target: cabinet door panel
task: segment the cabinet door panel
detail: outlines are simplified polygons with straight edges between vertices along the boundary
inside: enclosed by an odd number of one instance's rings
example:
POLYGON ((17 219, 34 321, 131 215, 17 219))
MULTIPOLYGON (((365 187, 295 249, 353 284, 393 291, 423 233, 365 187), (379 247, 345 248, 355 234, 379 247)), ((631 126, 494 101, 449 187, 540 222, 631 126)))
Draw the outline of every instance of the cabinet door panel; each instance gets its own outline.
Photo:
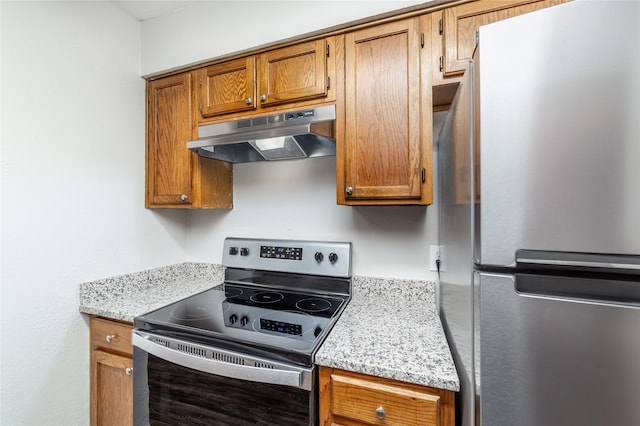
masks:
POLYGON ((468 59, 472 56, 476 43, 476 31, 480 26, 554 5, 562 3, 567 0, 479 0, 443 10, 443 45, 444 53, 443 70, 444 76, 460 75, 467 67, 468 59))
POLYGON ((200 71, 199 79, 200 89, 200 107, 202 117, 209 117, 227 113, 252 110, 256 108, 257 103, 255 97, 255 57, 252 56, 212 66, 200 71))
POLYGON ((92 425, 120 425, 125 426, 133 424, 133 376, 131 372, 133 365, 132 359, 97 350, 92 352, 93 366, 92 387, 95 387, 94 394, 94 411, 92 415, 92 425))
POLYGON ((347 34, 345 39, 346 95, 345 111, 346 115, 346 128, 345 187, 351 187, 352 191, 347 191, 347 198, 420 198, 421 190, 420 62, 419 24, 416 18, 347 34))
POLYGON ((191 157, 186 145, 191 136, 192 129, 191 86, 191 73, 185 73, 149 82, 148 91, 148 116, 147 127, 148 131, 147 150, 147 207, 154 206, 185 204, 189 204, 191 199, 191 157))
POLYGON ((318 40, 271 51, 260 55, 258 69, 260 105, 264 106, 323 97, 327 95, 327 65, 326 48, 327 44, 325 40, 318 40))

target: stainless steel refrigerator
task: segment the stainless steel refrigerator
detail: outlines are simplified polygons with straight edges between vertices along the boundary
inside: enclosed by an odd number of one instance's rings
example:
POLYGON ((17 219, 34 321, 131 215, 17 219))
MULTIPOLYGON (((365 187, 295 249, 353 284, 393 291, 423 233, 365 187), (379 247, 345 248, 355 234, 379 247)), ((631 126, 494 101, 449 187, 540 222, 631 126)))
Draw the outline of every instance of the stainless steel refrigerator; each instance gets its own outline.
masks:
POLYGON ((443 246, 440 279, 442 319, 462 383, 457 402, 457 424, 467 426, 640 426, 640 1, 576 1, 481 27, 477 51, 446 120, 438 141, 440 242, 443 246))

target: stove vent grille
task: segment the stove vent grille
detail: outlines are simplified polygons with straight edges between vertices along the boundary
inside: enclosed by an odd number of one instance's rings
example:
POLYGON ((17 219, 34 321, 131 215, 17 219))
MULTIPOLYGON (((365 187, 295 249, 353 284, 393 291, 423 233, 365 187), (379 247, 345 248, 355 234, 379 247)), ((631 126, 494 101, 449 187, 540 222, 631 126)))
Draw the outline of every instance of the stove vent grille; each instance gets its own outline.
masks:
POLYGON ((223 362, 232 364, 241 365, 245 365, 245 361, 243 358, 239 357, 232 356, 222 353, 215 351, 211 351, 212 353, 212 359, 223 362))
POLYGON ((254 361, 254 366, 258 368, 261 368, 274 369, 274 366, 270 364, 262 362, 254 361))
POLYGON ((182 344, 178 344, 177 346, 177 350, 183 352, 204 358, 208 357, 207 356, 207 351, 204 349, 195 347, 188 345, 182 344))

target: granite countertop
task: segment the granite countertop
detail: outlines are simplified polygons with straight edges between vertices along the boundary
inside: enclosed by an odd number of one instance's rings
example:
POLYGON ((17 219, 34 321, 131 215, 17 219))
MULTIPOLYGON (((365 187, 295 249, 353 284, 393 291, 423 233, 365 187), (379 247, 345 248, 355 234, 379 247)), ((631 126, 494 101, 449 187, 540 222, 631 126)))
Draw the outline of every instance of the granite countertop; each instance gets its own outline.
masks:
POLYGON ((134 273, 107 278, 80 284, 79 299, 79 309, 81 313, 90 314, 132 323, 135 317, 181 299, 213 287, 222 283, 224 279, 224 266, 204 263, 182 263, 134 273))
POLYGON ((435 284, 431 282, 360 277, 354 277, 352 299, 315 357, 315 364, 381 377, 459 392, 459 379, 435 304, 435 284))
MULTIPOLYGON (((361 277, 354 276, 352 298, 315 357, 315 364, 381 377, 454 391, 459 391, 459 381, 435 303, 435 286, 434 282, 361 277)), ((182 263, 130 274, 97 280, 80 284, 79 301, 79 312, 132 323, 137 316, 220 284, 224 281, 224 266, 202 263, 182 263)))

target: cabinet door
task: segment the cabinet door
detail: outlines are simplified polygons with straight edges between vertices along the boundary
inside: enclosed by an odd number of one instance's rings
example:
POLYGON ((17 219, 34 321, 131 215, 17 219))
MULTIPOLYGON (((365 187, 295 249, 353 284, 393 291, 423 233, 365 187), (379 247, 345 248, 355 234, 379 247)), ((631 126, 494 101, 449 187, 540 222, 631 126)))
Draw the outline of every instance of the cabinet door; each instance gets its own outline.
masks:
POLYGON ((180 205, 188 206, 191 202, 192 196, 191 192, 192 184, 191 153, 186 146, 192 135, 193 127, 191 96, 191 73, 185 73, 148 82, 147 131, 147 188, 146 207, 180 205))
POLYGON ((468 60, 472 56, 476 43, 476 31, 480 26, 547 7, 562 3, 567 0, 479 0, 452 7, 444 10, 442 23, 443 45, 442 71, 445 76, 455 76, 463 73, 467 66, 468 60))
POLYGON ((338 200, 344 199, 346 205, 363 200, 391 200, 398 204, 421 203, 423 177, 426 172, 423 167, 423 138, 431 139, 430 119, 425 123, 421 123, 422 117, 431 117, 430 104, 422 106, 430 110, 421 111, 421 84, 426 83, 421 78, 421 43, 419 17, 370 28, 345 35, 345 123, 344 164, 338 159, 338 167, 344 166, 344 180, 338 176, 338 200))
POLYGON ((201 117, 209 117, 234 112, 255 110, 257 103, 255 97, 255 57, 251 56, 211 66, 199 71, 198 82, 200 86, 199 94, 200 100, 199 105, 201 117))
POLYGON ((92 395, 91 426, 97 426, 103 425, 124 426, 133 424, 133 359, 98 350, 93 350, 91 355, 92 361, 92 375, 91 379, 92 395))
POLYGON ((258 65, 258 90, 261 106, 268 106, 291 102, 325 97, 327 93, 327 58, 326 41, 322 39, 275 50, 260 55, 258 65))

